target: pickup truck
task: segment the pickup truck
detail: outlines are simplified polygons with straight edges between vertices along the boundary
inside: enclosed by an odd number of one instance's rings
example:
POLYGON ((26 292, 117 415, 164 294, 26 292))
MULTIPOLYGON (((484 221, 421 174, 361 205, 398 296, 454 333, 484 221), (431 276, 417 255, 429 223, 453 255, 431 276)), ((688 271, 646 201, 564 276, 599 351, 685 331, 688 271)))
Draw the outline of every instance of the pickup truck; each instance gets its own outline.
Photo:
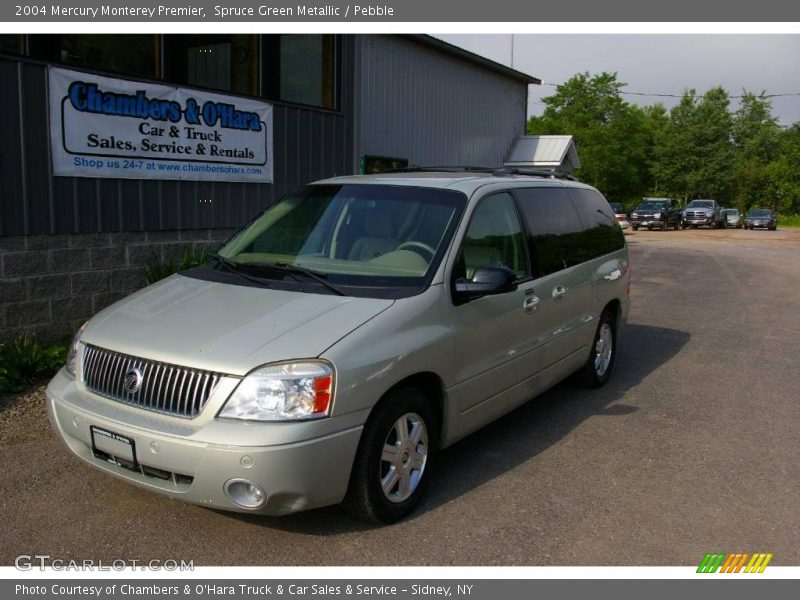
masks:
POLYGON ((631 214, 630 221, 633 229, 637 230, 641 227, 645 227, 651 230, 656 229, 666 230, 671 227, 677 230, 681 223, 681 215, 680 211, 676 206, 673 200, 662 198, 644 198, 642 203, 636 207, 631 214))
POLYGON ((721 208, 718 202, 712 199, 695 199, 688 203, 682 213, 682 227, 685 229, 689 227, 696 228, 702 226, 706 226, 713 229, 720 228, 725 226, 725 220, 721 213, 721 208))

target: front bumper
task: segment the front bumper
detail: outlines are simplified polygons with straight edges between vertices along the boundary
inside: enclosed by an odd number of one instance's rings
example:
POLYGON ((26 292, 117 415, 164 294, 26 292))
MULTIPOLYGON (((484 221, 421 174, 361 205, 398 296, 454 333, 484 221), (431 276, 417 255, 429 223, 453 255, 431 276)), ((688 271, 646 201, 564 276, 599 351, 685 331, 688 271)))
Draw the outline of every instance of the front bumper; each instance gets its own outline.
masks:
MULTIPOLYGON (((71 451, 91 466, 145 489, 180 500, 208 507, 231 511, 273 515, 281 515, 340 502, 345 495, 363 424, 360 416, 349 415, 342 418, 343 429, 317 437, 272 445, 237 445, 237 439, 252 438, 260 427, 266 435, 276 426, 282 428, 281 438, 286 439, 287 428, 308 429, 303 423, 266 424, 249 422, 226 423, 225 427, 231 432, 230 443, 203 441, 203 428, 196 430, 177 421, 172 427, 158 421, 161 417, 137 414, 135 419, 111 418, 101 410, 94 410, 114 401, 102 399, 82 390, 62 370, 51 382, 46 392, 48 413, 54 428, 71 451), (96 456, 92 448, 91 425, 133 439, 138 470, 132 470, 96 456), (258 509, 247 509, 233 502, 223 491, 225 482, 234 478, 246 479, 260 485, 267 494, 267 502, 258 509), (149 421, 154 427, 141 426, 149 421), (242 436, 234 435, 238 428, 242 436)), ((123 415, 137 409, 112 406, 116 414, 123 415)))
POLYGON ((709 226, 714 225, 716 221, 713 217, 708 218, 683 218, 683 223, 688 225, 705 226, 709 226))
POLYGON ((644 217, 642 218, 632 219, 631 222, 632 225, 638 227, 656 227, 660 228, 665 227, 666 221, 662 219, 655 219, 648 217, 644 217))

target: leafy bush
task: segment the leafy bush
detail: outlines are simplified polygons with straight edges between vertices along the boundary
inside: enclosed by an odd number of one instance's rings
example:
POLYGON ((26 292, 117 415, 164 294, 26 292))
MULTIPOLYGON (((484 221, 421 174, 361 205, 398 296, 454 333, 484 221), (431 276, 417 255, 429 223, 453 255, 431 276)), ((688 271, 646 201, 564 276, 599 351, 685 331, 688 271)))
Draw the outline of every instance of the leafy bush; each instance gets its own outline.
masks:
POLYGON ((800 227, 800 215, 779 215, 777 222, 779 227, 800 227))
POLYGON ((208 249, 197 250, 187 247, 178 259, 174 258, 164 259, 154 253, 147 262, 145 266, 145 277, 148 285, 161 280, 175 273, 195 267, 205 263, 211 258, 211 253, 208 249))
POLYGON ((65 364, 68 350, 67 346, 60 344, 54 344, 47 346, 41 346, 30 334, 25 333, 7 345, 0 345, 0 393, 9 393, 21 391, 29 384, 53 374, 65 364))

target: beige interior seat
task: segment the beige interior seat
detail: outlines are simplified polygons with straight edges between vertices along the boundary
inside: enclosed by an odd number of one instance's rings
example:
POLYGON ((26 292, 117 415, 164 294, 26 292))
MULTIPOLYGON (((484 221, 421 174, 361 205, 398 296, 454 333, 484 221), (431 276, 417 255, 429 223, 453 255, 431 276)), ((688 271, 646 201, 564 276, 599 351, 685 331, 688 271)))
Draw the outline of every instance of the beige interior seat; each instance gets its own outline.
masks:
POLYGON ((364 223, 365 236, 359 238, 353 245, 347 259, 361 261, 370 260, 392 251, 399 245, 399 240, 395 236, 391 215, 385 211, 372 211, 364 223))

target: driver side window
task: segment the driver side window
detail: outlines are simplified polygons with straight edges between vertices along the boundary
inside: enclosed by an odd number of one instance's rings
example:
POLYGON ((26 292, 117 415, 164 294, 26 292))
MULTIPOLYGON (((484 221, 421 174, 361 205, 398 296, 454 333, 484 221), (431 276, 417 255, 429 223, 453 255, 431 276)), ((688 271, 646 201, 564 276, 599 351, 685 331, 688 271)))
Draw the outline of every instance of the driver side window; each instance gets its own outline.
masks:
POLYGON ((520 278, 526 277, 528 273, 523 234, 513 199, 507 192, 490 195, 481 200, 473 213, 468 229, 462 241, 458 264, 456 266, 456 278, 462 278, 471 281, 477 267, 502 266, 511 270, 520 278))

